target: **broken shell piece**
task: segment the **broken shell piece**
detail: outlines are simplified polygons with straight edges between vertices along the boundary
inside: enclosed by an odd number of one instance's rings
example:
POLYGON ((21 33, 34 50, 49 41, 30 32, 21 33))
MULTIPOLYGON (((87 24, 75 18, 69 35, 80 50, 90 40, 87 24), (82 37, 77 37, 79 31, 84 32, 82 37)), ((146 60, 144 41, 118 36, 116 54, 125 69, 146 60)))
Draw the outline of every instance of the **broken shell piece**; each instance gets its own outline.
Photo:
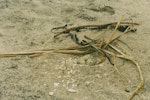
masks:
POLYGON ((59 87, 57 86, 61 83, 54 83, 54 87, 59 87))
POLYGON ((71 89, 66 90, 71 93, 76 93, 78 91, 76 90, 75 90, 71 88, 71 89))
POLYGON ((52 96, 54 95, 54 92, 49 92, 49 95, 52 96))

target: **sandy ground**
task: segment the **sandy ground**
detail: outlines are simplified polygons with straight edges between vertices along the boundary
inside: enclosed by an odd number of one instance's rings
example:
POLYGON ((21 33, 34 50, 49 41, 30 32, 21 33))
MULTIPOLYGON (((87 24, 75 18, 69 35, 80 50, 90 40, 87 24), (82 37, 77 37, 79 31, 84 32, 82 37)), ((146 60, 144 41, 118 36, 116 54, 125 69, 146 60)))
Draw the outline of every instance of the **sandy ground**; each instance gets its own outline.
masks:
MULTIPOLYGON (((150 10, 149 8, 150 4, 150 0, 0 0, 0 53, 17 52, 22 51, 35 50, 42 49, 45 42, 49 40, 49 42, 43 48, 55 48, 68 47, 72 45, 71 40, 67 39, 61 42, 53 41, 54 34, 50 32, 51 28, 58 26, 62 26, 66 24, 70 26, 74 26, 90 24, 96 24, 107 23, 117 21, 123 14, 125 19, 128 18, 132 18, 134 22, 137 22, 141 24, 136 28, 138 29, 136 33, 127 34, 123 39, 133 50, 128 50, 132 55, 139 63, 142 68, 145 80, 145 84, 138 96, 135 97, 134 100, 150 100, 150 44, 150 10)), ((103 64, 98 65, 94 63, 98 59, 94 55, 74 56, 70 55, 58 54, 51 54, 38 57, 33 59, 27 56, 22 56, 6 58, 0 58, 0 100, 127 100, 128 96, 132 94, 139 81, 139 77, 135 66, 127 62, 122 66, 118 67, 124 76, 125 75, 128 81, 127 87, 130 92, 125 92, 124 90, 125 88, 119 76, 116 72, 114 68, 106 60, 103 64)))

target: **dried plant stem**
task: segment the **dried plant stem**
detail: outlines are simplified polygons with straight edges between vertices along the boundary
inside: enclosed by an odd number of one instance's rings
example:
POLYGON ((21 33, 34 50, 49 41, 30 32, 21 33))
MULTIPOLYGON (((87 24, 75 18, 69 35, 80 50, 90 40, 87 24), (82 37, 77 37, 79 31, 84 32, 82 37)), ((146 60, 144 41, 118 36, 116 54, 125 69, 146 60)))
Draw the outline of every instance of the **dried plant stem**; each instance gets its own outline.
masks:
POLYGON ((144 79, 141 68, 138 63, 129 56, 125 55, 117 55, 117 57, 129 60, 130 61, 134 64, 136 65, 140 78, 140 82, 137 86, 135 90, 131 96, 130 95, 129 100, 132 100, 135 95, 137 95, 143 86, 144 84, 144 79))
POLYGON ((118 21, 114 30, 111 34, 111 36, 110 36, 108 44, 109 44, 117 30, 117 29, 119 26, 123 17, 124 16, 122 16, 119 21, 118 21))
MULTIPOLYGON (((106 50, 102 50, 109 54, 114 55, 119 58, 125 59, 130 61, 135 65, 136 65, 140 78, 140 82, 133 93, 129 98, 129 100, 132 100, 135 95, 137 95, 143 86, 144 84, 144 79, 141 68, 137 62, 130 56, 123 53, 122 52, 120 56, 120 54, 115 54, 109 51, 106 50)), ((117 49, 115 50, 119 52, 121 52, 117 50, 117 49)))
POLYGON ((112 55, 114 59, 114 65, 113 65, 115 69, 120 76, 123 83, 125 87, 126 90, 127 87, 127 83, 126 85, 125 79, 127 81, 125 76, 120 72, 117 66, 117 63, 115 55, 114 54, 112 55))

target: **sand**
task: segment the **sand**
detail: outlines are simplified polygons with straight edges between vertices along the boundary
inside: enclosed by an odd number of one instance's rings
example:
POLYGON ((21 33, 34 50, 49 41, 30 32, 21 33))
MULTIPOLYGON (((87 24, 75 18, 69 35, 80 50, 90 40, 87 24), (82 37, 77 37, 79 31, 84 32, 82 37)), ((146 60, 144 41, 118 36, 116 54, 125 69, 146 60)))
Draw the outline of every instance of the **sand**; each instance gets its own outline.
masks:
MULTIPOLYGON (((135 22, 141 24, 135 28, 138 30, 134 33, 128 34, 121 39, 133 49, 126 48, 134 58, 140 65, 142 67, 143 75, 145 79, 145 83, 144 87, 140 90, 139 96, 135 96, 133 100, 150 100, 150 59, 150 34, 150 16, 150 10, 149 8, 150 4, 150 0, 0 0, 0 53, 19 52, 42 49, 45 48, 55 48, 68 47, 75 44, 68 38, 62 41, 54 41, 53 36, 55 35, 50 30, 54 27, 60 26, 64 26, 66 24, 70 27, 74 26, 92 24, 102 24, 111 22, 118 21, 123 14, 125 20, 131 18, 135 22), (44 46, 42 45, 47 42, 44 46)), ((113 66, 111 66, 107 60, 99 65, 95 63, 99 59, 94 56, 96 55, 88 55, 76 56, 60 54, 47 54, 42 56, 34 58, 31 58, 28 56, 6 57, 0 58, 0 100, 126 100, 133 92, 137 85, 139 81, 139 77, 135 66, 126 61, 122 66, 122 64, 118 67, 122 73, 127 79, 127 87, 130 92, 125 92, 125 87, 122 82, 120 76, 116 72, 113 66)))

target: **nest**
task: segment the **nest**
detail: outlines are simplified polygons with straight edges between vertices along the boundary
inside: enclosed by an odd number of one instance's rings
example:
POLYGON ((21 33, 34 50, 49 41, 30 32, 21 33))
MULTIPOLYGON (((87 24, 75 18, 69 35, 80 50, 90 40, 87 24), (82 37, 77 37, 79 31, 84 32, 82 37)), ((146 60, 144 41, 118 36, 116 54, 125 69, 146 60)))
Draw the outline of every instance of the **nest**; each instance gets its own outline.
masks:
MULTIPOLYGON (((118 69, 116 62, 116 58, 119 58, 123 60, 127 60, 134 64, 136 67, 138 71, 140 79, 140 81, 137 86, 135 90, 131 96, 130 95, 129 100, 130 100, 136 95, 137 95, 143 86, 144 84, 144 80, 141 68, 134 58, 125 51, 118 47, 117 44, 119 44, 119 42, 121 42, 120 38, 126 34, 130 32, 134 32, 137 30, 132 28, 134 27, 132 26, 139 25, 138 23, 128 22, 123 22, 120 20, 121 21, 106 24, 98 25, 86 25, 69 28, 67 28, 67 25, 60 27, 52 28, 52 30, 51 31, 56 33, 54 37, 54 39, 55 39, 61 38, 61 36, 66 36, 71 38, 77 45, 65 48, 53 49, 46 49, 38 50, 27 52, 8 53, 4 53, 0 54, 0 57, 12 57, 22 55, 29 55, 33 57, 38 56, 40 56, 44 54, 53 53, 59 53, 77 55, 81 55, 90 54, 96 52, 98 53, 96 54, 102 55, 106 58, 115 69, 120 76, 122 76, 121 72, 118 69), (94 39, 85 35, 83 40, 78 39, 78 35, 73 33, 74 32, 78 33, 84 30, 99 30, 97 31, 106 30, 112 30, 112 32, 107 36, 94 38, 94 39), (118 31, 122 32, 122 33, 116 36, 116 32, 118 31), (63 28, 63 31, 58 32, 61 28, 61 31, 63 28)), ((105 36, 105 32, 101 34, 104 34, 105 36)))

